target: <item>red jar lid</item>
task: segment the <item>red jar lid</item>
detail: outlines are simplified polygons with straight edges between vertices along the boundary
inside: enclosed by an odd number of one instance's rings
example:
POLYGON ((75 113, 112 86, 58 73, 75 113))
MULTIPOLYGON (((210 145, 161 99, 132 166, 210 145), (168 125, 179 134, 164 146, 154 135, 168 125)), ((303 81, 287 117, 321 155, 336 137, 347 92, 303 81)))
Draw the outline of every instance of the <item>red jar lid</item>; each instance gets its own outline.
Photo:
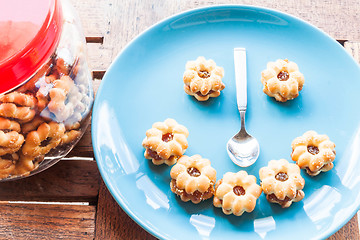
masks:
POLYGON ((6 92, 18 86, 33 75, 49 58, 55 50, 60 38, 62 23, 62 15, 60 1, 56 0, 0 0, 0 93, 6 92))

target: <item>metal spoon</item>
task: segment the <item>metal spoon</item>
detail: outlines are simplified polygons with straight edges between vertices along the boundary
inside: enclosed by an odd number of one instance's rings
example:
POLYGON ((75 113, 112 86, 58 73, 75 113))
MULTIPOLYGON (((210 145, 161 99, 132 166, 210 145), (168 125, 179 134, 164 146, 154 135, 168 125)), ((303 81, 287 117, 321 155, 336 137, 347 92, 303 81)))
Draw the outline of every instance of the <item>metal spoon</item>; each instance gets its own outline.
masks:
POLYGON ((246 132, 245 127, 245 115, 247 107, 247 83, 246 60, 246 48, 234 48, 234 61, 235 69, 236 89, 237 101, 238 109, 240 113, 241 123, 241 127, 240 131, 229 140, 227 144, 227 151, 229 156, 233 162, 237 165, 241 167, 247 167, 253 164, 257 159, 259 155, 260 150, 258 141, 253 137, 246 132))

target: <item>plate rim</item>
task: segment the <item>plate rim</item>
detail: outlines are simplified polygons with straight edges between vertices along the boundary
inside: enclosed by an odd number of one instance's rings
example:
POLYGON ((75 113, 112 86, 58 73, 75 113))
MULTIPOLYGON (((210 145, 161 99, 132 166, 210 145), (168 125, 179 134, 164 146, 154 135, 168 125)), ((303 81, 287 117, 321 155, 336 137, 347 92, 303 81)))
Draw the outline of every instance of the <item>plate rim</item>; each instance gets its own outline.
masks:
MULTIPOLYGON (((101 92, 104 85, 110 72, 114 67, 117 59, 142 36, 156 27, 161 25, 171 20, 175 20, 183 16, 197 13, 201 11, 234 9, 236 10, 243 9, 248 10, 263 11, 283 15, 288 18, 290 18, 303 24, 307 25, 316 30, 328 39, 339 45, 341 44, 327 33, 313 24, 301 18, 285 12, 271 8, 256 5, 240 4, 213 4, 185 10, 171 15, 160 20, 146 28, 129 41, 116 55, 107 69, 98 88, 97 93, 101 92)), ((143 220, 136 215, 125 202, 116 192, 110 182, 111 181, 108 175, 104 173, 101 162, 96 159, 102 158, 100 152, 97 152, 95 145, 96 141, 95 132, 95 117, 91 117, 91 137, 93 144, 93 150, 96 162, 101 176, 105 185, 112 196, 117 203, 125 213, 143 229, 150 234, 161 239, 173 239, 173 237, 170 238, 162 232, 157 231, 150 226, 143 220)), ((337 227, 333 227, 332 230, 315 236, 316 239, 323 239, 329 237, 335 233, 347 223, 349 222, 353 215, 344 218, 337 227)), ((94 115, 99 104, 100 104, 98 98, 95 98, 93 106, 92 116, 94 115)), ((356 63, 352 55, 342 47, 344 51, 354 62, 360 71, 360 65, 356 63)), ((360 198, 354 206, 356 206, 351 212, 356 214, 360 206, 360 198)))

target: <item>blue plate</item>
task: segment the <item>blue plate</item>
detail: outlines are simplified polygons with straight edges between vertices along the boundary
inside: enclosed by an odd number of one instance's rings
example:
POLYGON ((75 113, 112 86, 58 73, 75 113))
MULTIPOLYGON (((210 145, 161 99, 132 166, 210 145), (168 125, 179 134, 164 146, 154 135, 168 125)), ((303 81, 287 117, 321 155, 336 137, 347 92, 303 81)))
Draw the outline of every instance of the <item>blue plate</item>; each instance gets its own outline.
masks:
POLYGON ((188 11, 169 18, 155 25, 134 39, 119 55, 106 73, 97 94, 92 117, 92 137, 95 155, 102 176, 109 190, 118 203, 138 224, 157 237, 167 239, 229 239, 233 238, 252 239, 299 239, 325 238, 332 234, 348 221, 358 211, 360 200, 360 133, 359 126, 360 112, 357 105, 360 101, 360 68, 340 44, 313 26, 301 20, 283 13, 268 9, 246 6, 215 6, 188 11), (261 151, 258 161, 245 170, 259 179, 259 169, 267 164, 270 159, 290 158, 292 140, 309 129, 328 135, 336 144, 337 155, 334 169, 315 177, 310 177, 302 172, 306 182, 304 190, 306 197, 286 210, 267 202, 263 193, 258 200, 255 210, 240 217, 223 215, 221 209, 212 207, 212 199, 195 205, 190 202, 185 203, 172 193, 169 186, 171 166, 155 166, 143 156, 144 150, 141 144, 147 130, 155 122, 173 118, 188 128, 189 132, 187 155, 199 154, 210 159, 219 179, 228 171, 236 172, 242 169, 233 164, 226 152, 226 143, 239 129, 240 122, 236 102, 233 54, 234 47, 243 47, 247 49, 248 65, 248 98, 247 129, 260 143, 261 151), (225 73, 223 80, 226 86, 219 97, 205 102, 199 102, 184 93, 182 77, 186 61, 195 59, 199 56, 214 59, 218 65, 224 67, 225 73), (286 58, 297 63, 305 78, 305 85, 298 98, 284 103, 277 102, 262 93, 261 72, 269 61, 273 61, 286 58))

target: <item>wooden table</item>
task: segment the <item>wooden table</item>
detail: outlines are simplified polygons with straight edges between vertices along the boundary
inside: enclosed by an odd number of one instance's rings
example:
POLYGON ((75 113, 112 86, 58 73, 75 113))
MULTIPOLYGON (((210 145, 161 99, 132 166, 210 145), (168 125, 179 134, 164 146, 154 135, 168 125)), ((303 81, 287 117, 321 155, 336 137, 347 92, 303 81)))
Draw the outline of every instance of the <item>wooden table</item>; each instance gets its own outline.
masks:
MULTIPOLYGON (((66 158, 51 168, 37 175, 20 181, 10 182, 0 184, 0 239, 150 239, 154 238, 129 218, 115 202, 102 181, 94 158, 91 141, 90 127, 79 143, 66 158)), ((207 5, 225 3, 255 5, 276 9, 299 17, 315 25, 336 39, 359 61, 360 45, 360 23, 358 15, 360 11, 360 2, 356 0, 330 0, 326 1, 304 0, 253 1, 249 0, 212 0, 205 1, 171 0, 72 0, 73 4, 78 11, 83 25, 88 45, 89 60, 95 80, 94 84, 95 90, 109 65, 123 47, 137 35, 151 25, 164 18, 181 11, 207 5)), ((356 214, 349 222, 329 239, 359 239, 358 219, 356 214)))

